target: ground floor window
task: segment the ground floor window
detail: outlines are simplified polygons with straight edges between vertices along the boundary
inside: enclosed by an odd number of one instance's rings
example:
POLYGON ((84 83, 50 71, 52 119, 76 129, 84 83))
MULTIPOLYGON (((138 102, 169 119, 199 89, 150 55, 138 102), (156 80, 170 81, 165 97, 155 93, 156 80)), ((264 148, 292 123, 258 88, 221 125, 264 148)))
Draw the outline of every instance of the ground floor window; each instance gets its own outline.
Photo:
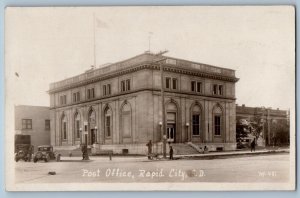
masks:
POLYGON ((192 117, 192 131, 193 129, 192 134, 195 135, 200 135, 200 115, 198 114, 194 115, 192 117))
POLYGON ((221 116, 217 115, 215 115, 214 118, 214 130, 215 128, 214 134, 217 135, 221 135, 221 116))
POLYGON ((67 138, 67 123, 65 122, 63 122, 63 139, 66 140, 67 138))

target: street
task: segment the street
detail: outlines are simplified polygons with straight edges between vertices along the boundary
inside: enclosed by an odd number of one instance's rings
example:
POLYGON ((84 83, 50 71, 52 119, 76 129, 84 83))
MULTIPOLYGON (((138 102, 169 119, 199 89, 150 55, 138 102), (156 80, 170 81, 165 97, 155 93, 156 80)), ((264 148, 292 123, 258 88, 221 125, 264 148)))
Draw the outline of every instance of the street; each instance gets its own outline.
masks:
POLYGON ((285 182, 289 181, 289 153, 276 154, 247 156, 229 157, 223 159, 181 160, 149 160, 144 157, 130 157, 114 156, 110 162, 108 156, 98 157, 91 156, 89 161, 83 161, 78 157, 64 157, 61 162, 50 162, 46 163, 42 161, 36 163, 23 161, 17 162, 15 167, 16 173, 16 183, 67 183, 108 182, 285 182), (49 171, 55 171, 56 175, 48 175, 49 171))

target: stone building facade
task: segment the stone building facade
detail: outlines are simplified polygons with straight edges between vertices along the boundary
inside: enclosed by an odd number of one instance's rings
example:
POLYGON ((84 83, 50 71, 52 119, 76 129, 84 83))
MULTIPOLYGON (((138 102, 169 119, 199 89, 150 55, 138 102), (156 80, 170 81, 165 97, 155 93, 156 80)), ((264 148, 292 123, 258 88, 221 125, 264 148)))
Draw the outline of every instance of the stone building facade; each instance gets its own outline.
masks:
POLYGON ((38 145, 49 145, 50 143, 50 129, 51 131, 50 112, 49 107, 33 106, 21 105, 17 105, 19 106, 15 106, 15 134, 28 135, 32 136, 31 137, 31 143, 34 147, 35 151, 36 151, 38 145))
POLYGON ((97 146, 101 149, 111 149, 116 153, 121 153, 125 149, 130 153, 145 153, 147 149, 145 145, 148 141, 152 140, 155 152, 161 152, 161 143, 163 138, 162 127, 162 95, 161 88, 163 83, 166 124, 166 135, 169 142, 176 144, 191 142, 196 145, 206 145, 212 150, 218 149, 231 150, 236 148, 235 131, 236 123, 235 84, 238 80, 235 76, 234 70, 217 67, 165 56, 159 56, 149 53, 144 53, 135 57, 100 68, 91 69, 80 75, 51 84, 49 88, 51 116, 51 144, 58 149, 75 149, 81 143, 86 143, 92 147, 97 146), (159 71, 162 64, 163 72, 159 71))

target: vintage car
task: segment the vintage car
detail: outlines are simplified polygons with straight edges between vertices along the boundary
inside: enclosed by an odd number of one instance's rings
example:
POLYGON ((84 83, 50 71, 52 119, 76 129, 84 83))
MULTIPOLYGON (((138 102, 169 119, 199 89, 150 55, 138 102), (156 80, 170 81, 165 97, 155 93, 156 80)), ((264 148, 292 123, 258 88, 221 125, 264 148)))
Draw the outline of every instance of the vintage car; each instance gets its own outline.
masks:
POLYGON ((51 160, 54 160, 59 162, 60 160, 61 155, 56 152, 53 151, 53 147, 50 145, 41 145, 43 146, 38 146, 38 150, 34 155, 33 160, 35 163, 40 160, 45 160, 43 161, 47 162, 51 160))
POLYGON ((14 150, 15 156, 15 161, 18 162, 19 160, 30 161, 33 153, 33 145, 31 145, 31 137, 30 135, 16 134, 15 137, 15 152, 14 150))
POLYGON ((30 162, 32 157, 33 151, 33 146, 31 145, 24 144, 20 144, 15 146, 15 161, 18 162, 20 160, 24 160, 26 162, 30 162))

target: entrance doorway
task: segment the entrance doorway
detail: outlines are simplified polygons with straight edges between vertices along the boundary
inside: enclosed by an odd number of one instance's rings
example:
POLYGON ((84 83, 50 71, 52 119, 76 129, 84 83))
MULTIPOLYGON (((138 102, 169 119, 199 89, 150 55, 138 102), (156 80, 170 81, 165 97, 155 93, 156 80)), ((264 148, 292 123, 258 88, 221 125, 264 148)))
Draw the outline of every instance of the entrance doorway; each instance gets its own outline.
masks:
POLYGON ((175 124, 167 124, 167 141, 173 143, 175 142, 176 129, 175 124))

